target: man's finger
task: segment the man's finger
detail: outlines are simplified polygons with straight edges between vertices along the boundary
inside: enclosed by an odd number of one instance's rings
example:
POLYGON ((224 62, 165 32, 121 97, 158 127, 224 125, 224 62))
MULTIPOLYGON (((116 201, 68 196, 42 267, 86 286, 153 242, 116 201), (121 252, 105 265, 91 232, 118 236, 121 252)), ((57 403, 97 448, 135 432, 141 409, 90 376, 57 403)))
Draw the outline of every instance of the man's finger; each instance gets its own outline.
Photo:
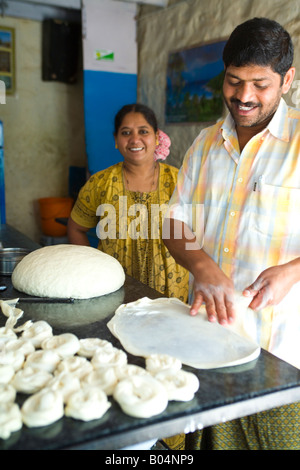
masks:
POLYGON ((261 290, 254 297, 250 304, 249 303, 249 308, 254 309, 252 310, 257 310, 265 308, 266 306, 272 304, 273 298, 272 289, 268 286, 261 288, 261 290))
POLYGON ((198 312, 203 302, 203 296, 199 293, 196 292, 195 295, 190 311, 190 315, 194 316, 197 315, 198 312))

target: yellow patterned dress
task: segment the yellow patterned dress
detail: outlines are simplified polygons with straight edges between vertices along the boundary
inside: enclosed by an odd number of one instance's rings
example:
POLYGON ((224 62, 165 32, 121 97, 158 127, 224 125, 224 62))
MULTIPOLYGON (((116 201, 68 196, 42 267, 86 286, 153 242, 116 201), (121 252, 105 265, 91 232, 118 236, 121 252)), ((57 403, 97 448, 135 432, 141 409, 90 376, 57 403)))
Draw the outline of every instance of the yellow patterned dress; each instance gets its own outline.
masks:
POLYGON ((156 290, 167 297, 175 297, 186 302, 188 295, 188 272, 175 262, 162 241, 161 232, 163 213, 167 206, 176 184, 178 169, 164 163, 159 163, 159 181, 157 190, 146 193, 135 192, 126 190, 123 178, 122 164, 121 162, 93 175, 80 191, 78 197, 71 214, 71 218, 78 224, 87 228, 95 228, 99 239, 98 249, 118 259, 127 274, 156 290))

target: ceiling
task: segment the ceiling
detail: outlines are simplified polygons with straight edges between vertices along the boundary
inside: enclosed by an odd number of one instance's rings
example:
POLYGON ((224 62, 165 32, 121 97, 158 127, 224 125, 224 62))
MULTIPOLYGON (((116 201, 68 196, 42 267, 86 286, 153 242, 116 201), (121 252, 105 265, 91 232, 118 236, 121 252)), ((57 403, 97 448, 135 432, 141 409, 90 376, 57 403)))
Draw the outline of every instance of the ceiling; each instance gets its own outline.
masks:
MULTIPOLYGON (((67 8, 80 9, 81 7, 81 0, 16 0, 23 3, 29 3, 40 4, 49 6, 53 6, 67 8)), ((123 1, 138 3, 142 3, 152 5, 160 6, 164 7, 167 6, 168 0, 120 0, 123 1)))
MULTIPOLYGON (((48 18, 55 18, 61 20, 76 21, 81 22, 81 12, 82 0, 0 0, 0 15, 37 20, 41 21, 48 18)), ((166 7, 168 4, 168 0, 117 0, 120 1, 141 4, 146 4, 161 7, 166 7)), ((116 0, 108 0, 112 2, 116 0)))

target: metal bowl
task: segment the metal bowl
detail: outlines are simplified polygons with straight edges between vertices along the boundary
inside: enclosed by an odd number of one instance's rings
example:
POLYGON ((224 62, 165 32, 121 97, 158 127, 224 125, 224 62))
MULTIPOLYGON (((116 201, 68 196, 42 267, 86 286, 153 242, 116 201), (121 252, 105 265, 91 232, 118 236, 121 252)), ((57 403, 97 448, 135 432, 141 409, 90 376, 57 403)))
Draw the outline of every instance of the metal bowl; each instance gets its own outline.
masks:
POLYGON ((31 250, 29 250, 22 248, 3 248, 1 249, 0 250, 0 274, 5 275, 11 275, 15 267, 31 250))

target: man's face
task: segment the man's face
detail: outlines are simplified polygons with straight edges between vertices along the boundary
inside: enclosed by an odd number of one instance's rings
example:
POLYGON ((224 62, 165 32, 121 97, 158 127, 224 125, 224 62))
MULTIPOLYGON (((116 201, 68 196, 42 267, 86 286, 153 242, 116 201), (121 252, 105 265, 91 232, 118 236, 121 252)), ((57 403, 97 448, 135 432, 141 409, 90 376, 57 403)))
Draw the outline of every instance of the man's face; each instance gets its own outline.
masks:
POLYGON ((285 91, 285 84, 281 85, 281 76, 273 71, 270 67, 254 65, 249 65, 241 67, 230 66, 226 69, 223 87, 223 94, 225 102, 237 126, 244 127, 252 127, 266 125, 270 121, 278 106, 282 95, 285 91))

